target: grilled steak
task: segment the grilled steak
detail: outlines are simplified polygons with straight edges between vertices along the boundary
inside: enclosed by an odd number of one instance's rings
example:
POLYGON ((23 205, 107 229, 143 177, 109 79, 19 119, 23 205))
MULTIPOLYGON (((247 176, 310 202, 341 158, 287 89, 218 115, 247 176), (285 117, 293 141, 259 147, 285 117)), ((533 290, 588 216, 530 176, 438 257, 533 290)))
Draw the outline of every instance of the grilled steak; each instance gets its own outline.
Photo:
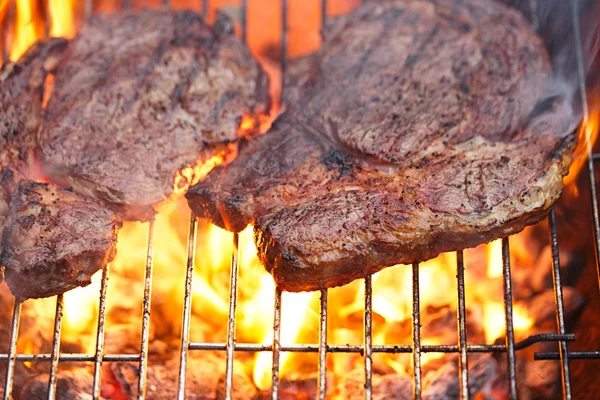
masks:
POLYGON ((47 42, 38 42, 27 51, 18 62, 5 64, 0 72, 0 168, 13 167, 18 164, 23 168, 31 165, 31 159, 36 141, 36 132, 42 120, 41 110, 44 81, 48 72, 55 68, 58 59, 66 44, 66 40, 54 38, 47 42))
POLYGON ((192 166, 230 148, 226 144, 236 141, 241 133, 240 124, 245 115, 255 120, 268 111, 268 78, 250 52, 234 34, 232 23, 222 14, 213 27, 208 26, 199 15, 190 11, 177 11, 164 9, 129 12, 100 16, 90 21, 70 44, 56 71, 54 90, 47 107, 47 122, 39 134, 40 157, 44 171, 54 181, 107 202, 129 219, 148 219, 154 205, 173 195, 175 185, 181 191, 197 178, 188 173, 178 175, 178 171, 192 166))
POLYGON ((324 32, 324 45, 312 58, 312 67, 301 66, 307 75, 293 80, 302 86, 292 91, 294 102, 269 132, 250 143, 230 165, 213 170, 208 179, 191 188, 186 197, 195 213, 233 232, 253 223, 259 258, 281 288, 291 291, 312 290, 344 284, 391 265, 430 259, 442 252, 458 250, 518 232, 527 225, 541 220, 561 193, 563 176, 567 172, 576 138, 573 133, 577 120, 561 97, 548 98, 545 91, 551 80, 551 66, 541 41, 517 12, 490 0, 396 1, 371 2, 348 16, 337 19, 324 32))
POLYGON ((3 237, 3 247, 0 257, 0 265, 5 266, 5 278, 13 294, 19 299, 46 297, 62 293, 79 286, 85 286, 91 282, 91 276, 113 259, 116 253, 116 240, 119 224, 113 212, 73 192, 45 183, 38 183, 24 179, 15 179, 11 170, 5 170, 2 176, 0 196, 10 197, 10 209, 0 200, 0 211, 6 219, 3 237))

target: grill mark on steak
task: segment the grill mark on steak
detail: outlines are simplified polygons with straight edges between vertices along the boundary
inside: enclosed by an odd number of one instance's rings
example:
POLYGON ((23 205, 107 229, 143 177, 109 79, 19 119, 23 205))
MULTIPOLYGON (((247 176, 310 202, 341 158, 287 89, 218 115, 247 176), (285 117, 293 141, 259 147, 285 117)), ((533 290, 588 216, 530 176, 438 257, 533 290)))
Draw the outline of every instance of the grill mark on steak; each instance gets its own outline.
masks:
POLYGON ((222 13, 211 29, 196 12, 163 9, 119 13, 96 17, 86 24, 69 46, 56 71, 54 91, 48 102, 45 123, 39 133, 39 157, 45 172, 52 180, 77 192, 100 199, 128 219, 148 220, 153 212, 153 205, 172 197, 178 172, 221 153, 232 153, 241 133, 238 129, 244 115, 257 119, 269 111, 268 78, 250 52, 234 34, 232 22, 222 13))
POLYGON ((232 163, 214 170, 207 179, 190 189, 186 197, 195 214, 234 232, 253 223, 259 258, 281 288, 290 291, 314 290, 344 284, 392 265, 425 260, 447 251, 454 251, 513 234, 545 217, 552 204, 558 199, 576 141, 575 128, 578 122, 563 98, 546 104, 546 87, 552 79, 548 57, 541 41, 517 12, 491 0, 446 0, 416 1, 387 0, 364 5, 349 15, 335 19, 324 30, 324 46, 315 54, 290 65, 291 81, 298 85, 288 90, 288 110, 268 133, 249 143, 232 163))

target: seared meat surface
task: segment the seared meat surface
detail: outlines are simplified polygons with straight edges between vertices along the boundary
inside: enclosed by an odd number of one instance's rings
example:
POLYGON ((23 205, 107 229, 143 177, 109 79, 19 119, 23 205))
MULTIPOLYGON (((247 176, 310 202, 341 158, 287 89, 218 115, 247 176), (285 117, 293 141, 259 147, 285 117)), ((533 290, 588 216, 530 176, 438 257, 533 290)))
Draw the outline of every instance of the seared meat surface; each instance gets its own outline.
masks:
POLYGON ((180 190, 195 179, 187 174, 178 177, 177 172, 231 148, 226 144, 236 142, 241 132, 239 128, 244 115, 256 120, 269 110, 268 78, 250 52, 234 34, 231 22, 223 15, 219 16, 214 26, 207 25, 195 12, 164 9, 117 13, 96 17, 84 26, 69 46, 56 70, 54 90, 47 107, 47 122, 39 134, 39 154, 45 173, 54 181, 73 188, 76 192, 104 200, 127 219, 147 220, 152 212, 152 206, 172 196, 176 183, 180 190))
POLYGON ((344 284, 391 265, 430 259, 443 252, 466 248, 515 233, 543 218, 562 191, 562 177, 567 173, 576 139, 573 133, 578 121, 562 99, 545 95, 552 80, 550 63, 543 44, 519 13, 491 0, 395 1, 371 2, 349 15, 337 19, 325 29, 323 48, 297 69, 305 75, 290 80, 301 85, 291 91, 293 103, 268 133, 251 142, 230 165, 213 170, 208 179, 191 188, 186 197, 195 213, 229 230, 238 231, 253 223, 259 258, 281 288, 291 291, 313 290, 344 284))
POLYGON ((39 42, 32 46, 17 62, 4 65, 0 71, 0 169, 19 164, 23 167, 30 166, 34 148, 36 143, 36 132, 42 120, 41 110, 44 81, 48 72, 55 68, 58 59, 66 45, 66 40, 54 38, 47 42, 39 42))
POLYGON ((0 72, 0 267, 13 294, 20 300, 56 295, 77 287, 89 284, 91 276, 114 258, 118 223, 115 214, 92 200, 50 184, 33 182, 33 156, 36 145, 36 133, 43 122, 42 107, 44 82, 48 73, 54 70, 67 44, 64 39, 52 39, 47 42, 37 42, 16 62, 5 65, 0 72))
POLYGON ((91 281, 91 276, 113 259, 116 253, 116 240, 119 223, 112 212, 90 200, 72 192, 47 183, 38 183, 28 180, 15 178, 11 170, 4 170, 0 190, 0 231, 4 218, 3 246, 0 256, 0 265, 5 267, 5 278, 13 294, 18 299, 45 297, 63 293, 78 286, 87 286, 91 281))

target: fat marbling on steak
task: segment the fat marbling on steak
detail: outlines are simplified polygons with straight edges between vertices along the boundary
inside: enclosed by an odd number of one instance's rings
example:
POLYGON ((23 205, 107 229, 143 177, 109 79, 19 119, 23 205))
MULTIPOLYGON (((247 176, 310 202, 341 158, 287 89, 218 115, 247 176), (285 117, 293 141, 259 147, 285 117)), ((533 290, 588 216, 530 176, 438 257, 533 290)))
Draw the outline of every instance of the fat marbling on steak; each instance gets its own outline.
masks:
MULTIPOLYGON (((45 173, 53 180, 76 191, 105 201, 129 219, 148 219, 154 205, 170 197, 173 193, 178 171, 194 165, 228 149, 227 144, 236 142, 241 133, 240 124, 245 115, 256 120, 269 110, 268 78, 248 49, 234 34, 232 22, 221 13, 212 27, 206 24, 200 15, 191 11, 161 10, 130 11, 99 16, 87 23, 70 44, 56 70, 54 88, 46 110, 47 121, 39 135, 39 155, 45 173)), ((176 182, 183 187, 190 183, 184 179, 176 182)))
POLYGON ((238 231, 253 223, 259 258, 281 288, 291 291, 312 290, 344 284, 391 265, 426 260, 444 252, 466 248, 514 233, 543 218, 562 191, 562 178, 567 172, 576 138, 573 132, 577 122, 563 98, 545 96, 552 79, 549 58, 542 42, 519 13, 491 0, 395 1, 370 2, 347 16, 337 19, 325 29, 323 47, 299 68, 307 75, 293 80, 302 86, 293 91, 293 103, 268 133, 251 142, 231 164, 214 170, 208 179, 191 188, 186 197, 195 213, 229 230, 238 231))
POLYGON ((116 253, 117 230, 120 225, 114 213, 93 201, 73 192, 48 183, 38 183, 20 177, 10 169, 5 169, 0 177, 0 216, 6 219, 3 235, 3 248, 0 254, 0 266, 5 267, 5 279, 14 296, 19 299, 46 297, 63 293, 76 287, 88 285, 91 281, 91 276, 113 259, 116 253))

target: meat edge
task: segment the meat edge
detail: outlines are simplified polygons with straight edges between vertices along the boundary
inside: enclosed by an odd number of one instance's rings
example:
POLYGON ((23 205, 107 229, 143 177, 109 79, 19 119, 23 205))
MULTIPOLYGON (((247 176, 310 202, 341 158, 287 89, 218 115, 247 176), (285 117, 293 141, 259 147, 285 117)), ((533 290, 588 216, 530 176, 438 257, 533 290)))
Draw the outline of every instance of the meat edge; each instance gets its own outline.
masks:
MULTIPOLYGON (((277 285, 284 290, 292 292, 312 291, 344 285, 393 265, 404 264, 429 260, 444 252, 458 251, 521 232, 525 227, 541 221, 547 216, 551 208, 561 195, 563 187, 562 178, 567 175, 577 141, 576 135, 570 135, 561 142, 560 148, 549 156, 548 166, 538 178, 536 186, 541 188, 542 198, 534 199, 533 203, 523 212, 514 212, 513 198, 507 200, 495 207, 495 211, 485 218, 477 218, 478 225, 485 228, 478 230, 472 226, 471 220, 454 216, 444 216, 443 221, 444 229, 433 236, 430 232, 422 232, 416 235, 414 240, 404 243, 388 244, 375 241, 370 243, 367 252, 350 255, 344 258, 339 258, 334 262, 312 262, 297 252, 282 245, 271 233, 268 229, 262 229, 258 221, 254 228, 254 236, 257 247, 259 259, 268 272, 272 274, 277 285), (386 260, 375 265, 375 260, 386 260)), ((239 225, 229 225, 238 228, 244 220, 240 209, 231 219, 239 225)), ((534 188, 530 187, 518 197, 531 196, 530 191, 534 188)), ((227 207, 235 207, 232 203, 227 207)))

